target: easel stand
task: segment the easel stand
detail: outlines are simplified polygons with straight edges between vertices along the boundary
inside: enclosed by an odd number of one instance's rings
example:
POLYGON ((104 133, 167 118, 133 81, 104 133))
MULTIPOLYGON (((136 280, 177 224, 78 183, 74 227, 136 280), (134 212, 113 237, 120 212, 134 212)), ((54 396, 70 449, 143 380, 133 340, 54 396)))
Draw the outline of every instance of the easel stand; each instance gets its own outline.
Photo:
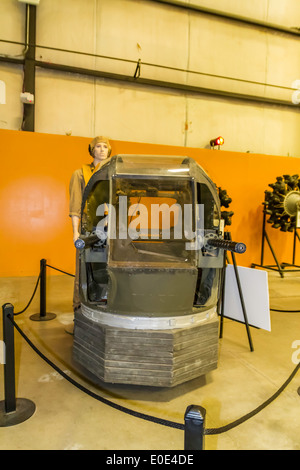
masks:
POLYGON ((299 269, 289 269, 288 272, 296 272, 300 271, 300 266, 296 265, 295 266, 296 247, 296 243, 297 237, 300 242, 300 238, 296 227, 294 228, 293 251, 292 264, 286 263, 282 263, 280 264, 278 260, 274 250, 272 246, 268 235, 265 228, 266 220, 266 210, 264 210, 263 213, 262 236, 261 251, 261 264, 256 264, 252 263, 251 267, 259 267, 272 270, 279 272, 281 277, 284 278, 284 269, 287 267, 293 267, 299 269), (274 265, 264 265, 264 253, 265 241, 267 241, 269 247, 273 257, 276 264, 274 265))
MULTIPOLYGON (((250 330, 248 321, 244 299, 241 285, 235 256, 234 252, 231 252, 232 261, 240 299, 243 313, 244 321, 246 328, 249 344, 250 350, 254 351, 250 330)), ((223 336, 223 322, 224 318, 225 290, 225 286, 226 266, 229 262, 227 252, 226 250, 224 253, 224 261, 223 278, 221 281, 221 295, 220 299, 221 303, 220 324, 220 332, 219 337, 222 338, 223 336)), ((231 241, 231 232, 224 232, 224 239, 230 241, 231 241)))

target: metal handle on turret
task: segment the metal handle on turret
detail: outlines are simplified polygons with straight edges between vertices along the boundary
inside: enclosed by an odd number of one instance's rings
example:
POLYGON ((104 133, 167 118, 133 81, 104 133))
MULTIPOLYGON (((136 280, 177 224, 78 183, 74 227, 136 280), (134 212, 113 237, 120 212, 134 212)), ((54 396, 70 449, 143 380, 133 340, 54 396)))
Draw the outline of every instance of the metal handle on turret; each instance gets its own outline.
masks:
POLYGON ((97 235, 93 234, 93 235, 86 236, 82 236, 76 240, 74 244, 76 248, 80 250, 90 246, 94 245, 95 243, 100 241, 99 237, 97 235))
POLYGON ((210 246, 214 247, 233 252, 238 253, 244 253, 246 250, 246 245, 243 243, 239 242, 229 241, 222 239, 215 238, 211 238, 207 240, 207 244, 210 246))

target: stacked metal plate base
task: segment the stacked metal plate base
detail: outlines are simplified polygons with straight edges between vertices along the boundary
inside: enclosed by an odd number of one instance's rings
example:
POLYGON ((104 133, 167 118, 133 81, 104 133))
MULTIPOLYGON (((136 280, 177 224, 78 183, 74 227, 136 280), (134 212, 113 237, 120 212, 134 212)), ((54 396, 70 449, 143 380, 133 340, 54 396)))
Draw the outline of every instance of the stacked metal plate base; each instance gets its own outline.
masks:
POLYGON ((217 368, 218 356, 218 317, 214 310, 206 314, 192 315, 187 317, 170 317, 162 320, 160 329, 160 318, 152 319, 156 329, 148 329, 152 320, 133 318, 123 319, 123 326, 115 326, 114 318, 108 326, 94 319, 96 314, 92 315, 83 307, 85 315, 78 311, 75 316, 74 359, 96 376, 105 382, 114 383, 134 384, 163 387, 171 387, 205 374, 212 370, 217 368), (131 322, 141 328, 124 328, 125 323, 129 326, 131 322))

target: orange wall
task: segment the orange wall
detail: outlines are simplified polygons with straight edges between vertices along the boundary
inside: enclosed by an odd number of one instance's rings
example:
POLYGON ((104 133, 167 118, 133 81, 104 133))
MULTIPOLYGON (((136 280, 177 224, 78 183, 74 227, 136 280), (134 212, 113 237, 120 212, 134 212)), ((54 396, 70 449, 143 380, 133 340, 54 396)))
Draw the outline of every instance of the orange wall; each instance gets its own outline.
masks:
MULTIPOLYGON (((0 192, 1 227, 0 236, 0 276, 30 276, 38 275, 40 258, 45 258, 48 264, 71 273, 74 272, 75 251, 72 241, 71 221, 68 215, 68 186, 72 172, 86 162, 90 162, 90 157, 87 150, 90 138, 0 130, 0 151, 1 159, 0 192)), ((233 200, 229 209, 235 212, 230 228, 233 240, 245 242, 248 248, 245 254, 236 256, 238 264, 242 266, 249 266, 253 263, 260 264, 262 213, 262 204, 268 184, 275 182, 276 176, 300 173, 300 159, 294 158, 241 153, 213 150, 177 147, 117 141, 112 141, 112 154, 136 154, 183 155, 192 157, 205 169, 213 181, 224 189, 233 200)), ((274 249, 280 262, 292 262, 293 234, 283 233, 267 224, 267 230, 274 249)), ((266 244, 264 264, 275 264, 266 244)), ((298 248, 296 263, 300 264, 300 249, 298 248)), ((49 274, 59 274, 58 272, 49 269, 49 274)))

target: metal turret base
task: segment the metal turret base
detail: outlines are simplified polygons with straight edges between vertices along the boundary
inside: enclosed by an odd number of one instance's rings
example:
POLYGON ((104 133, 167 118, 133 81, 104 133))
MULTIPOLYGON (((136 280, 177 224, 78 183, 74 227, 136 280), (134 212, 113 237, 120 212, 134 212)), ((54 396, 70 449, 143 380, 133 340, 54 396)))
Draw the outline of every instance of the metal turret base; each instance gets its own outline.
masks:
POLYGON ((217 313, 205 322, 184 328, 160 330, 130 329, 104 325, 93 321, 85 317, 81 312, 76 312, 75 317, 73 359, 95 376, 105 382, 164 387, 172 387, 205 374, 212 370, 217 368, 218 352, 218 318, 217 313))

